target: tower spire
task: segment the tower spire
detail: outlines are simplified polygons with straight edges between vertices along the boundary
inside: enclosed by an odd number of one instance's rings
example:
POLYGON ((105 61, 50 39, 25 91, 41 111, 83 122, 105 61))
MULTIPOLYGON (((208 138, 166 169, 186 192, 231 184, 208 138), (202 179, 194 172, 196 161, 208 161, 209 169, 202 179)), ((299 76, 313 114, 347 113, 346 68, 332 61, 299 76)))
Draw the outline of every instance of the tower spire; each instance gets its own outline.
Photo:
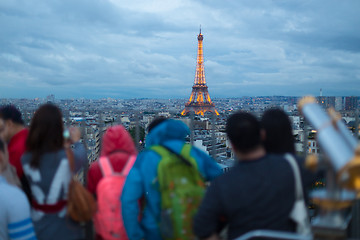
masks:
POLYGON ((217 115, 220 115, 215 108, 214 104, 211 100, 205 78, 204 64, 203 51, 203 36, 201 33, 201 24, 200 27, 200 32, 197 38, 198 41, 197 63, 194 84, 192 88, 192 92, 188 101, 185 105, 185 109, 181 113, 181 115, 185 115, 189 112, 193 111, 197 114, 204 115, 205 112, 213 112, 217 115))

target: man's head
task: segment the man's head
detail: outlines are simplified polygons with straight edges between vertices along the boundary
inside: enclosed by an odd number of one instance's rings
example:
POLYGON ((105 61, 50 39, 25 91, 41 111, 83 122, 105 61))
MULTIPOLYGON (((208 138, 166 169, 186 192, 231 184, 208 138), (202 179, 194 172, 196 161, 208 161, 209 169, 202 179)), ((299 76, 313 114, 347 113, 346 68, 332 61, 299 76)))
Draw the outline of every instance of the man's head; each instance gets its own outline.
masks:
POLYGON ((11 105, 8 105, 0 107, 0 137, 1 137, 7 142, 9 142, 12 137, 20 130, 24 127, 24 123, 20 112, 15 106, 11 105))
POLYGON ((235 151, 235 153, 248 154, 255 150, 260 146, 261 146, 260 125, 257 119, 251 114, 244 112, 240 111, 233 114, 228 118, 226 126, 226 131, 227 135, 230 140, 233 147, 235 151))

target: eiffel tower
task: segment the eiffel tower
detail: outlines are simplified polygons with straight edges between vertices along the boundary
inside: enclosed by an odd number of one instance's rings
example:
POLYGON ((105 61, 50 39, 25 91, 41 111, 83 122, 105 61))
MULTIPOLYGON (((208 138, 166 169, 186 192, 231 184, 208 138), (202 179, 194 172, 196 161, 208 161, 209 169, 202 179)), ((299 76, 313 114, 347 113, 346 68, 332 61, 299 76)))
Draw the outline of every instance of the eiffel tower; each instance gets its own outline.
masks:
POLYGON ((181 115, 186 115, 190 112, 194 111, 193 112, 198 115, 204 115, 205 112, 213 112, 217 115, 220 115, 215 108, 215 104, 211 101, 210 96, 208 92, 208 89, 205 78, 204 64, 203 51, 203 36, 201 33, 201 27, 200 32, 197 38, 198 40, 198 44, 197 63, 194 84, 192 88, 192 92, 188 101, 185 105, 185 109, 181 113, 181 115))

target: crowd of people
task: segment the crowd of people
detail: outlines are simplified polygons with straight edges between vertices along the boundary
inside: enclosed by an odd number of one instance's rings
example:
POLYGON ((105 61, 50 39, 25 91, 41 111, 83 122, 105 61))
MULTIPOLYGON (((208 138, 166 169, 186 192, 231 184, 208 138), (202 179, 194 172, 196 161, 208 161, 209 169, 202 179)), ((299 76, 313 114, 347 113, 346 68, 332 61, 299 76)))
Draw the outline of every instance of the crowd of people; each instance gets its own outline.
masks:
POLYGON ((74 174, 79 173, 88 162, 85 148, 81 141, 81 133, 77 127, 64 128, 61 110, 55 105, 48 103, 39 107, 35 113, 28 128, 24 124, 20 112, 14 105, 0 106, 0 239, 38 240, 125 239, 135 240, 186 239, 234 239, 246 233, 256 229, 296 232, 297 226, 290 216, 296 201, 294 171, 284 155, 292 155, 300 171, 303 194, 307 202, 307 191, 314 179, 314 174, 304 168, 303 159, 296 156, 291 124, 287 115, 280 109, 268 109, 259 120, 250 113, 240 111, 233 114, 227 119, 226 132, 237 161, 229 172, 224 173, 216 161, 203 151, 185 141, 190 132, 188 127, 181 121, 167 118, 157 118, 148 125, 146 140, 146 148, 138 154, 131 136, 124 127, 120 125, 109 127, 103 135, 99 160, 91 163, 85 181, 87 190, 98 200, 98 209, 93 218, 95 229, 91 237, 85 236, 84 223, 71 218, 67 212, 69 185, 74 174), (69 161, 69 151, 73 155, 75 166, 71 168, 69 161))

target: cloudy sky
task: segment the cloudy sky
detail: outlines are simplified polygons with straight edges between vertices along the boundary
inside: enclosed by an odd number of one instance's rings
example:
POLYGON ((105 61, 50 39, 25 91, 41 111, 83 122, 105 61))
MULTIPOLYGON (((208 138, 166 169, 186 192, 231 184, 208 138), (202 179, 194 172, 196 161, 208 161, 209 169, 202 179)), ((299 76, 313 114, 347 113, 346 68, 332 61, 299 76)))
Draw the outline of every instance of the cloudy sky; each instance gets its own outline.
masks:
POLYGON ((273 0, 168 0, 125 0, 0 0, 0 98, 26 98, 45 97, 52 93, 57 98, 73 98, 77 97, 94 98, 189 98, 194 80, 197 49, 197 35, 201 24, 204 37, 205 74, 211 98, 254 96, 290 95, 299 96, 310 94, 318 95, 321 87, 324 95, 342 96, 351 95, 360 95, 360 0, 273 0))

